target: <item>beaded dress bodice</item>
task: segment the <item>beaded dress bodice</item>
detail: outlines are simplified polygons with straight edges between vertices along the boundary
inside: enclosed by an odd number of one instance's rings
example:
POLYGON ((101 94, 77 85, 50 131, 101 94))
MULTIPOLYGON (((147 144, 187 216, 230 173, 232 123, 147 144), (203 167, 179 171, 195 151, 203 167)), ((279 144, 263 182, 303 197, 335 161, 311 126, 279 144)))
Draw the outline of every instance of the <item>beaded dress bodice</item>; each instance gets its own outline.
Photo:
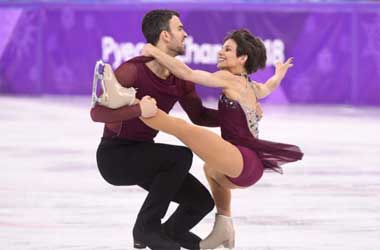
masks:
MULTIPOLYGON (((281 165, 285 163, 292 162, 302 159, 303 154, 299 147, 290 144, 280 143, 259 139, 258 136, 259 132, 258 125, 260 118, 256 113, 254 109, 245 106, 236 101, 229 99, 226 95, 222 94, 219 99, 218 105, 219 113, 219 118, 221 129, 221 134, 224 139, 235 145, 243 146, 251 149, 257 153, 263 164, 265 169, 270 169, 277 172, 282 173, 281 165)), ((252 82, 246 87, 252 87, 257 97, 253 83, 252 82)))
POLYGON ((258 138, 259 133, 258 124, 260 117, 256 114, 255 110, 240 104, 239 102, 230 99, 223 94, 221 94, 218 105, 221 127, 221 134, 224 139, 229 140, 239 141, 239 139, 245 139, 253 137, 258 138))

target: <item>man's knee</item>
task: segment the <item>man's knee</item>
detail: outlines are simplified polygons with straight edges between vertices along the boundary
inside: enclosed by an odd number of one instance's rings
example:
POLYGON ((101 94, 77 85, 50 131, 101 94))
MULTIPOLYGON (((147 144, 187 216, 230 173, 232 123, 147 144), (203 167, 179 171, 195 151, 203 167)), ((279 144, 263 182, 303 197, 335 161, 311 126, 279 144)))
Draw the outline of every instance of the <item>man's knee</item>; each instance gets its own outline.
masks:
POLYGON ((181 169, 187 172, 190 170, 192 163, 193 158, 193 154, 191 150, 190 149, 186 147, 178 146, 174 156, 176 161, 177 162, 181 165, 181 169))
POLYGON ((214 209, 215 205, 212 195, 210 193, 207 188, 202 185, 196 189, 196 195, 197 199, 194 199, 192 205, 192 206, 202 214, 205 215, 212 211, 214 209))
POLYGON ((204 213, 207 214, 211 212, 214 208, 215 207, 215 203, 210 193, 208 191, 207 194, 204 199, 203 206, 204 213))

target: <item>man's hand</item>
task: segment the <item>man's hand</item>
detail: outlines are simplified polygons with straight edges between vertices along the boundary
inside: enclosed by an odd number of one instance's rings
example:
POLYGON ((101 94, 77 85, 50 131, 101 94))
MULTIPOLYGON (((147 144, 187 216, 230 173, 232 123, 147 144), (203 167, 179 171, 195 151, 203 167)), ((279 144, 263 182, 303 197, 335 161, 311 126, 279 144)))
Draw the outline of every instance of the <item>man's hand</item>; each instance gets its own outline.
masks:
POLYGON ((152 44, 148 43, 146 44, 145 44, 140 53, 143 56, 151 57, 153 56, 152 54, 152 50, 156 49, 155 48, 152 44))
POLYGON ((277 62, 275 66, 275 75, 281 79, 283 79, 286 74, 288 69, 292 67, 293 67, 293 59, 291 56, 285 63, 277 62))
POLYGON ((143 118, 147 118, 155 116, 158 110, 158 108, 156 104, 156 100, 153 98, 149 96, 144 96, 139 103, 141 110, 141 115, 143 118))

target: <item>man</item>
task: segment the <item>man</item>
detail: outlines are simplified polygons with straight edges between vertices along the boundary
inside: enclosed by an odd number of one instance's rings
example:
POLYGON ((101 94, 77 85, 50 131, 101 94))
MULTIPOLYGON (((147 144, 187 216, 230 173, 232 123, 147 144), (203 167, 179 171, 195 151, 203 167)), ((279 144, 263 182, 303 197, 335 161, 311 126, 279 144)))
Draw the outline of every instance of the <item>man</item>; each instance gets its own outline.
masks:
MULTIPOLYGON (((192 152, 186 147, 154 143, 153 140, 158 132, 149 128, 138 119, 139 116, 148 117, 153 116, 157 109, 155 101, 146 96, 152 96, 157 102, 158 107, 166 112, 170 111, 174 105, 178 101, 189 117, 195 124, 206 126, 219 126, 217 111, 203 107, 200 99, 195 90, 194 84, 177 78, 156 61, 145 57, 136 57, 122 64, 115 72, 116 78, 125 87, 133 87, 137 89, 136 97, 141 100, 138 104, 112 109, 97 104, 91 111, 91 116, 94 121, 105 123, 103 137, 97 151, 97 161, 99 170, 105 180, 114 185, 138 185, 149 192, 137 217, 133 230, 134 248, 169 249, 180 249, 180 246, 190 249, 199 249, 200 238, 189 231, 193 227, 207 214, 213 209, 214 203, 208 190, 192 175, 188 173, 192 163, 192 152), (161 220, 164 216, 171 201, 176 201, 180 205, 165 223, 161 226, 161 220)), ((145 15, 142 25, 142 30, 147 41, 171 56, 176 56, 184 53, 184 40, 187 35, 176 11, 167 10, 153 10, 145 15)))

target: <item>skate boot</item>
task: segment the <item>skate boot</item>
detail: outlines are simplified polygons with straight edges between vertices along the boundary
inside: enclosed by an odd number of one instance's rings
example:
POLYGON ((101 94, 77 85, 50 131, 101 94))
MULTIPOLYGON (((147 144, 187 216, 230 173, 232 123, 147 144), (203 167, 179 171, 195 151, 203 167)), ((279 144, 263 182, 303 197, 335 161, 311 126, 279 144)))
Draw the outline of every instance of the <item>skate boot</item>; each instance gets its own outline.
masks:
POLYGON ((220 247, 222 244, 224 248, 232 249, 234 248, 235 238, 235 234, 231 217, 216 214, 215 219, 215 220, 212 232, 203 240, 200 243, 200 248, 203 249, 214 249, 220 247))
POLYGON ((94 74, 92 96, 92 107, 94 107, 96 103, 114 109, 127 105, 131 105, 135 103, 136 98, 135 97, 136 91, 133 87, 127 88, 123 87, 117 80, 110 65, 103 62, 100 60, 95 64, 94 74), (98 98, 97 94, 97 89, 98 81, 100 81, 102 92, 98 98))

